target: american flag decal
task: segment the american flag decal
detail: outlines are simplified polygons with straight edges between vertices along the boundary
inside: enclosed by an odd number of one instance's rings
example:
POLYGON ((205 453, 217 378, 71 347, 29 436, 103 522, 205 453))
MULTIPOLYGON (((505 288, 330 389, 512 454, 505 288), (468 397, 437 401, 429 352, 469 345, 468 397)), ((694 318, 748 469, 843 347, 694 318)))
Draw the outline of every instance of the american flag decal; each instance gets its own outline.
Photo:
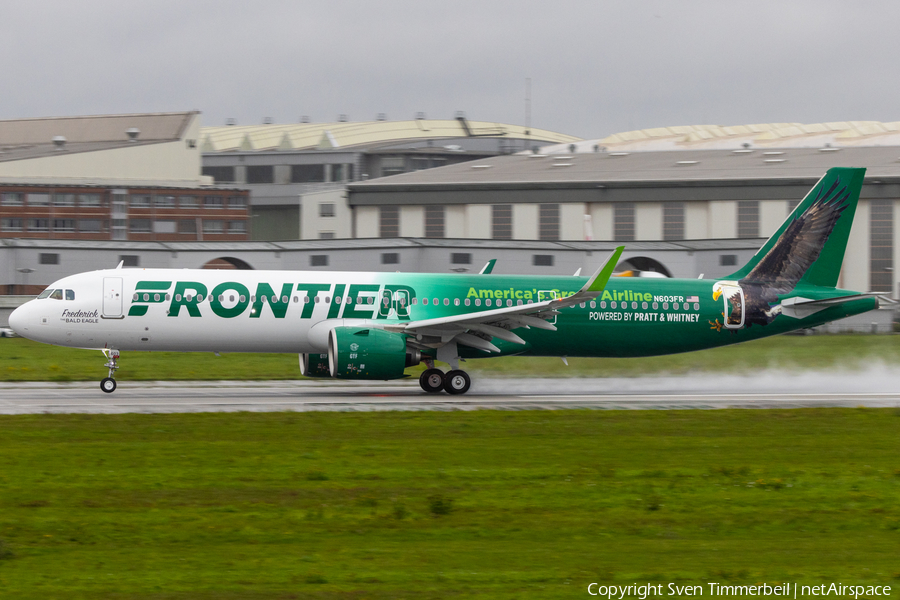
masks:
POLYGON ((698 303, 699 301, 699 297, 695 295, 696 296, 691 296, 686 299, 686 302, 691 303, 698 303))

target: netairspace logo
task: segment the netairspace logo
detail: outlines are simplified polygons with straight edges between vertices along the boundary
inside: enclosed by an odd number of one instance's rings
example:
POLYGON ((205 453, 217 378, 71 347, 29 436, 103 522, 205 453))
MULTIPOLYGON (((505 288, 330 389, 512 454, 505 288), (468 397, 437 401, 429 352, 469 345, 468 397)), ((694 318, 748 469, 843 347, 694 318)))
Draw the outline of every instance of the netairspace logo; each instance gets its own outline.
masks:
POLYGON ((627 598, 636 598, 644 600, 651 596, 766 596, 796 598, 803 596, 827 596, 844 597, 857 599, 861 596, 890 596, 891 586, 855 585, 845 585, 841 583, 827 583, 816 585, 802 585, 795 583, 784 583, 777 585, 728 585, 715 582, 706 583, 707 589, 702 585, 654 584, 608 585, 592 582, 587 587, 588 595, 620 600, 627 598))

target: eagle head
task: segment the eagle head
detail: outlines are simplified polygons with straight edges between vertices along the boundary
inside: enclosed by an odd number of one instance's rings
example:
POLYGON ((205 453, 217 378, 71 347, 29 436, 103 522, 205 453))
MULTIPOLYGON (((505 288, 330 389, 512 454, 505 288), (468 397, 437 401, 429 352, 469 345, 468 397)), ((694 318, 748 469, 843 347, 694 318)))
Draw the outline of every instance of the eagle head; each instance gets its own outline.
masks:
POLYGON ((722 296, 723 292, 723 285, 735 286, 739 287, 738 282, 736 281, 719 281, 713 284, 712 295, 715 302, 722 296))

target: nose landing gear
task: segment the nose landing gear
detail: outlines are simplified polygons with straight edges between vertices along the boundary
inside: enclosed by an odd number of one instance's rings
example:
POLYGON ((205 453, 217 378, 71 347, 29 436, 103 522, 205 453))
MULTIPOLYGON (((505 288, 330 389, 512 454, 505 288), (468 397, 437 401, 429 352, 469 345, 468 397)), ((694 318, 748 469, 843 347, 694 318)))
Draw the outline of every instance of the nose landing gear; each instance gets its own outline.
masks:
POLYGON ((109 369, 108 376, 100 381, 100 387, 103 392, 108 393, 114 392, 117 386, 114 376, 115 371, 119 368, 117 363, 120 353, 118 350, 113 349, 107 350, 105 349, 101 351, 108 360, 104 366, 109 369))

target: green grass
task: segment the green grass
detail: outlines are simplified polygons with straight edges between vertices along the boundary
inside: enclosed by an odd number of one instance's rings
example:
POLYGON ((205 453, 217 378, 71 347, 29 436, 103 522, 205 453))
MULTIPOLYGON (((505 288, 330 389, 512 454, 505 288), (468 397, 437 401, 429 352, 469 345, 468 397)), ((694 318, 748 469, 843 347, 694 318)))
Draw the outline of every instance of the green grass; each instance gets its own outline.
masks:
POLYGON ((878 583, 900 588, 900 408, 718 411, 559 411, 415 413, 288 413, 156 415, 37 415, 0 417, 0 598, 230 599, 235 598, 584 598, 588 583, 678 582, 723 582, 878 583))
MULTIPOLYGON (((651 374, 682 374, 694 372, 754 372, 761 368, 833 370, 857 368, 875 363, 900 364, 900 335, 817 335, 813 336, 781 336, 718 349, 659 357, 619 359, 605 358, 570 358, 568 368, 558 358, 510 357, 470 360, 463 366, 474 373, 497 377, 541 376, 546 377, 584 377, 635 376, 651 374)), ((211 353, 124 352, 120 360, 121 367, 116 376, 124 380, 271 380, 300 378, 297 356, 292 354, 227 354, 217 357, 211 353)), ((51 346, 20 338, 4 339, 0 340, 0 381, 94 381, 106 376, 105 361, 100 352, 51 346)), ((409 371, 417 374, 423 366, 409 371)))

